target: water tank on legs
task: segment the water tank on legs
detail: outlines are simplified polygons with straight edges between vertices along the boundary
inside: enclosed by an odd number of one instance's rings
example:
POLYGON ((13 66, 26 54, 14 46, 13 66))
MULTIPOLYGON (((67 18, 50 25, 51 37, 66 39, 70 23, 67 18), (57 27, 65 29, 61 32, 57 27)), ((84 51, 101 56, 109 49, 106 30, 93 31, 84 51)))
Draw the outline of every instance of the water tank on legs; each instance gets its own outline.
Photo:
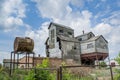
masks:
POLYGON ((22 38, 24 37, 16 37, 14 41, 14 51, 17 52, 32 52, 34 48, 34 43, 33 39, 32 39, 28 37, 22 38))

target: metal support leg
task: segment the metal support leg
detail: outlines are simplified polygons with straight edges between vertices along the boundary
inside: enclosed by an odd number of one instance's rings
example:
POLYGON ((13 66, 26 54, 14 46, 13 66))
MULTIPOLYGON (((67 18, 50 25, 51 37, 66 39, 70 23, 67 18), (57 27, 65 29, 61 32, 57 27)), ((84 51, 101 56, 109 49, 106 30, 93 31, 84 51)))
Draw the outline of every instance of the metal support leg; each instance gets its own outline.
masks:
POLYGON ((16 63, 15 58, 15 53, 14 51, 14 56, 13 67, 13 72, 15 69, 15 63, 16 65, 15 61, 16 63))
POLYGON ((35 65, 34 66, 35 63, 34 61, 35 53, 33 53, 33 68, 35 65))
POLYGON ((57 69, 57 79, 55 80, 60 80, 60 71, 61 70, 57 69))
POLYGON ((18 70, 19 58, 19 54, 17 54, 17 68, 18 70))
POLYGON ((112 67, 110 63, 110 59, 108 55, 109 64, 111 76, 111 80, 113 80, 113 76, 112 67))
POLYGON ((12 60, 12 51, 11 53, 10 64, 10 77, 12 73, 12 63, 13 65, 12 60))
POLYGON ((62 80, 62 66, 60 66, 60 80, 62 80))
POLYGON ((28 69, 29 67, 29 60, 30 56, 29 58, 29 52, 28 55, 28 69))
POLYGON ((25 68, 27 68, 27 52, 26 54, 26 59, 25 64, 25 68))

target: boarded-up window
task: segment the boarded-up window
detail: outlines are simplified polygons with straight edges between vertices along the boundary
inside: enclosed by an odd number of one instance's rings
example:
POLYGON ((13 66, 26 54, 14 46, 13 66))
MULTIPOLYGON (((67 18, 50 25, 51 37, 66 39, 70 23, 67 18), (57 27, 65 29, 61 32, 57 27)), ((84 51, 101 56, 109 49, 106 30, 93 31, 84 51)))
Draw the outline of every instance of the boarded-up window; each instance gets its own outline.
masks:
POLYGON ((51 30, 51 38, 54 38, 54 30, 55 29, 51 30))
POLYGON ((63 33, 63 30, 59 30, 60 33, 63 33))
POLYGON ((54 30, 55 29, 51 30, 51 42, 54 42, 54 30))
POLYGON ((82 41, 82 38, 77 39, 80 41, 82 41))
POLYGON ((49 47, 52 48, 56 47, 55 46, 55 30, 53 29, 51 30, 50 31, 50 43, 49 47))
POLYGON ((69 35, 72 35, 72 32, 68 32, 69 35))
POLYGON ((89 34, 88 37, 89 40, 92 36, 92 34, 89 34))
POLYGON ((89 43, 91 44, 87 44, 87 48, 93 48, 93 43, 89 43))

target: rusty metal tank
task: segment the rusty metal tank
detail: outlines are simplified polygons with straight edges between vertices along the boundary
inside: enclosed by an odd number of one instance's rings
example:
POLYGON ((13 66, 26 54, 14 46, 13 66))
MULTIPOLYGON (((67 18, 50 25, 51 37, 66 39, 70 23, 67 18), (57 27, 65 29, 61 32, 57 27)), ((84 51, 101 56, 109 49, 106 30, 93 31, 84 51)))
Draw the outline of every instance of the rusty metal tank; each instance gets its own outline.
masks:
POLYGON ((34 43, 33 39, 32 39, 28 37, 22 38, 24 37, 16 37, 14 41, 14 51, 17 52, 32 52, 34 48, 34 43))

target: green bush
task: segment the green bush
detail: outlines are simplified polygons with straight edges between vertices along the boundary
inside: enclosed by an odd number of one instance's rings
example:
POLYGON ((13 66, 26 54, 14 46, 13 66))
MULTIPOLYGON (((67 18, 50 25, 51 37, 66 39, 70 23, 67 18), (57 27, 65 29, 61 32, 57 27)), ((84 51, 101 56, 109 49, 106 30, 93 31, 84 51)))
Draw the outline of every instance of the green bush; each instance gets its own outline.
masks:
MULTIPOLYGON (((62 74, 63 72, 62 76, 62 80, 70 80, 72 76, 70 72, 67 68, 62 68, 62 74)), ((62 66, 66 66, 65 62, 62 62, 61 66, 62 64, 62 66)))
POLYGON ((2 66, 0 69, 0 80, 11 80, 11 78, 10 78, 8 73, 6 71, 5 72, 3 67, 2 66))
POLYGON ((26 75, 28 74, 28 71, 24 70, 16 69, 12 75, 11 78, 13 80, 24 80, 26 75))
POLYGON ((30 70, 32 71, 29 71, 27 77, 26 75, 24 80, 35 80, 35 77, 34 70, 30 70))
POLYGON ((94 79, 90 76, 86 77, 88 76, 84 77, 83 77, 78 80, 92 80, 94 79))
POLYGON ((100 63, 100 67, 107 67, 107 64, 103 61, 101 62, 100 63))
POLYGON ((55 80, 55 73, 54 72, 52 73, 51 74, 50 70, 44 70, 45 68, 49 68, 49 59, 47 58, 43 60, 42 63, 43 64, 38 64, 35 69, 36 69, 35 73, 34 70, 30 71, 29 73, 25 78, 25 80, 55 80))
MULTIPOLYGON (((120 78, 120 69, 116 69, 115 72, 117 73, 114 78, 114 80, 119 80, 120 78)), ((119 66, 120 64, 120 52, 118 56, 115 60, 118 62, 119 66)))

